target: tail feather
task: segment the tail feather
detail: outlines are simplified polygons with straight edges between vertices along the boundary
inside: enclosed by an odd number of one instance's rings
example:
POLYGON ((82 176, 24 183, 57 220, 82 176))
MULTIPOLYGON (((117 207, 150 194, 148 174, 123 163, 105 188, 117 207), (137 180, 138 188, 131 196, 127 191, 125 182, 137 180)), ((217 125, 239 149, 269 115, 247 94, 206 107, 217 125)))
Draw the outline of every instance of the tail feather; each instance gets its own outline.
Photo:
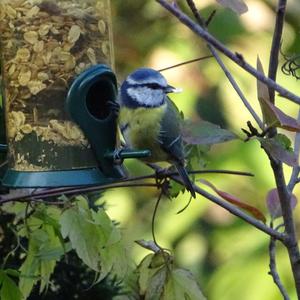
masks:
POLYGON ((178 172, 180 176, 183 181, 186 188, 191 194, 193 198, 196 198, 196 194, 192 183, 184 166, 180 164, 176 163, 178 164, 175 165, 178 172))

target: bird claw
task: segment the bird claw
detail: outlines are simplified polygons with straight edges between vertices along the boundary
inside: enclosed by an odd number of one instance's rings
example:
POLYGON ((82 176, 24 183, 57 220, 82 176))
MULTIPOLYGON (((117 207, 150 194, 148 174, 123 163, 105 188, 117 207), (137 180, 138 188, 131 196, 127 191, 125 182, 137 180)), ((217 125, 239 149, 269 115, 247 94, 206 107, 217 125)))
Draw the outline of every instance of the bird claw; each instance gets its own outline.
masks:
POLYGON ((119 115, 120 107, 120 106, 117 102, 113 101, 107 101, 107 104, 112 112, 117 116, 119 115))
POLYGON ((115 149, 113 153, 113 160, 114 164, 119 165, 121 165, 123 163, 124 159, 122 157, 121 159, 121 154, 123 150, 123 148, 119 149, 115 149))
POLYGON ((161 183, 167 176, 168 169, 164 168, 164 169, 157 170, 155 171, 156 181, 157 183, 161 183))

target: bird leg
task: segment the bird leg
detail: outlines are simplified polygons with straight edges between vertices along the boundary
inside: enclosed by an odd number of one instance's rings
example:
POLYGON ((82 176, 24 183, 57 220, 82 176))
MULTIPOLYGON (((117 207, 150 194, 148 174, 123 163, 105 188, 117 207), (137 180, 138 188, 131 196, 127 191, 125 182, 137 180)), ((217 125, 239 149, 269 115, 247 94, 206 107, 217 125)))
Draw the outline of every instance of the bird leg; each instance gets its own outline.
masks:
POLYGON ((156 165, 152 163, 147 163, 148 166, 155 170, 155 181, 159 189, 160 188, 161 188, 164 194, 169 197, 169 191, 168 193, 170 186, 170 181, 168 177, 168 175, 170 171, 171 168, 172 170, 172 166, 171 166, 167 168, 158 168, 157 165, 156 165))
POLYGON ((160 186, 163 180, 166 179, 168 171, 168 168, 158 168, 158 166, 152 163, 146 163, 146 165, 147 165, 155 171, 155 177, 156 183, 159 187, 160 186))

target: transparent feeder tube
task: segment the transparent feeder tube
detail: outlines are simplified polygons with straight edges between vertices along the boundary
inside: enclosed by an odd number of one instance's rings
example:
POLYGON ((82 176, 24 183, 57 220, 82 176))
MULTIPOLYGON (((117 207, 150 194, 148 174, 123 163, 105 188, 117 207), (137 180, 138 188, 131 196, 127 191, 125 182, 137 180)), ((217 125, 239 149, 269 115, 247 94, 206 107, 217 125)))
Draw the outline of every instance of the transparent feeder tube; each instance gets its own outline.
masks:
POLYGON ((93 65, 103 63, 113 66, 113 51, 109 0, 66 0, 60 1, 42 0, 0 0, 0 35, 3 84, 3 91, 9 152, 9 162, 10 168, 19 171, 36 171, 65 170, 75 168, 89 168, 95 166, 95 161, 89 144, 82 132, 69 118, 65 111, 65 99, 70 86, 76 76, 93 65))

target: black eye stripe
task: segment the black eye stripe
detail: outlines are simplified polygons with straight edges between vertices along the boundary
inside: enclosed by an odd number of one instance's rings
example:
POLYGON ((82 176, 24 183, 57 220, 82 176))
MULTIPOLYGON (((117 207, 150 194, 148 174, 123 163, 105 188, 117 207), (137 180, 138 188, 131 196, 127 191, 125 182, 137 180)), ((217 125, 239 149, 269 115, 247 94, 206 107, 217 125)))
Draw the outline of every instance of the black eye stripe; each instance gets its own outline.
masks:
POLYGON ((134 84, 130 86, 133 87, 147 87, 153 89, 163 89, 163 87, 157 83, 144 83, 142 84, 134 84))
POLYGON ((155 83, 149 83, 151 84, 147 84, 145 85, 153 89, 162 89, 162 88, 159 84, 155 83))

